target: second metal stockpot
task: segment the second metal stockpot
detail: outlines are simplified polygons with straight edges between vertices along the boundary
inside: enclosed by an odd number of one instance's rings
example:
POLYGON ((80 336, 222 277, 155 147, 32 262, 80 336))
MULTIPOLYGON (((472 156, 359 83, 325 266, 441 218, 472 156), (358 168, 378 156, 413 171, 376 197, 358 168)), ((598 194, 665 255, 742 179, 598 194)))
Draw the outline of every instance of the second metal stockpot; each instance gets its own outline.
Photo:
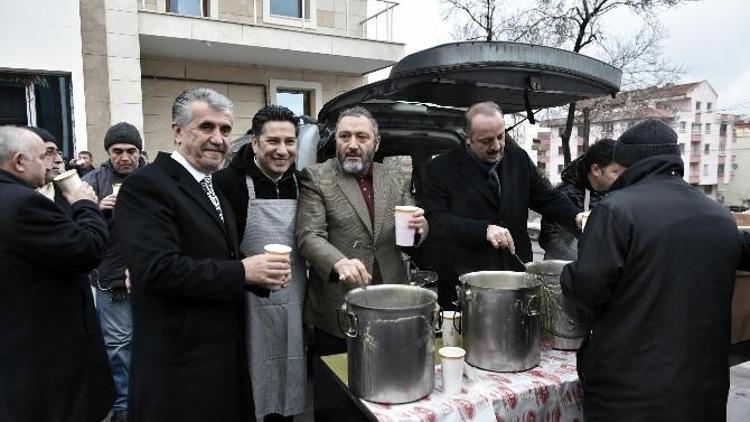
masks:
POLYGON ((467 363, 483 369, 502 372, 515 372, 529 369, 538 365, 541 358, 541 322, 540 318, 541 290, 538 280, 522 272, 496 271, 483 271, 465 274, 460 276, 461 285, 457 287, 460 307, 462 312, 461 327, 467 363))

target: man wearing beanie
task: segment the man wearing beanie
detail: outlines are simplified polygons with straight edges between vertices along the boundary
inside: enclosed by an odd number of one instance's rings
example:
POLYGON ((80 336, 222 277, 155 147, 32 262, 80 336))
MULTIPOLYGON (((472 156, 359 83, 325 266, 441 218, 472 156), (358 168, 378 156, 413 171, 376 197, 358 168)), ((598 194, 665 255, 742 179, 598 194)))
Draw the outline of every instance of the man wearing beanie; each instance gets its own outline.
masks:
POLYGON ((115 217, 113 210, 117 200, 117 192, 124 179, 143 164, 139 156, 142 149, 142 139, 136 127, 126 122, 120 122, 109 128, 104 139, 104 147, 110 158, 102 166, 84 176, 83 180, 92 186, 99 200, 99 208, 107 220, 110 235, 104 260, 89 276, 96 293, 96 305, 109 358, 117 395, 113 408, 112 422, 127 421, 128 387, 132 330, 131 304, 126 279, 126 268, 119 249, 119 242, 115 226, 115 217))
POLYGON ((584 389, 584 415, 586 420, 724 421, 729 383, 728 354, 730 335, 730 306, 735 273, 738 266, 750 268, 750 252, 744 248, 735 223, 729 212, 683 180, 683 167, 675 132, 661 121, 647 120, 630 127, 616 142, 613 159, 623 168, 607 197, 593 210, 579 243, 579 259, 564 268, 562 286, 568 312, 576 319, 588 325, 590 334, 578 353, 578 370, 584 389))

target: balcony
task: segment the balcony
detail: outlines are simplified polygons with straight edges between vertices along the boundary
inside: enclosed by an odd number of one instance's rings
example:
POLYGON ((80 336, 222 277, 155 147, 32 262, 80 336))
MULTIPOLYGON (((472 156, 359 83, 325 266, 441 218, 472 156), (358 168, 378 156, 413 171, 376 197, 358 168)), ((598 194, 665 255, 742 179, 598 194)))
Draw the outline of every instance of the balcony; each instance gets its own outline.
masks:
POLYGON ((721 152, 718 158, 718 164, 725 164, 726 160, 726 156, 722 153, 721 152))
POLYGON ((702 135, 703 134, 694 132, 694 133, 691 134, 691 143, 701 143, 702 141, 702 135))
POLYGON ((700 177, 697 175, 690 175, 688 180, 690 184, 698 184, 700 180, 700 177))
POLYGON ((191 16, 166 12, 165 0, 156 0, 156 6, 146 1, 140 2, 138 15, 141 56, 177 58, 181 59, 254 65, 356 74, 364 74, 393 64, 403 57, 405 45, 392 42, 393 11, 397 3, 379 0, 386 7, 371 16, 366 16, 366 2, 353 2, 337 0, 328 3, 335 4, 337 13, 324 9, 322 0, 307 0, 300 4, 322 5, 311 13, 301 10, 306 19, 274 16, 267 10, 268 2, 248 0, 246 8, 238 7, 238 1, 209 2, 211 11, 200 11, 204 16, 191 16), (338 13, 338 5, 346 12, 338 13))

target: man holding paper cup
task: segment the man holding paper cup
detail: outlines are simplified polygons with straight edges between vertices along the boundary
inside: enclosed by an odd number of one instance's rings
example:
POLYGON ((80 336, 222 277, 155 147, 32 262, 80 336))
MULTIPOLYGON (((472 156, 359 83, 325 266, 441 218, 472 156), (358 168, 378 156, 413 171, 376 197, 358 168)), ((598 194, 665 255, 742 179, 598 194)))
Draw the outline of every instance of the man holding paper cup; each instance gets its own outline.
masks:
POLYGON ((301 254, 312 264, 305 311, 305 321, 314 327, 317 354, 321 355, 344 352, 347 346, 336 322, 336 310, 342 305, 344 295, 353 288, 382 283, 407 283, 407 274, 399 244, 418 246, 426 238, 428 226, 422 209, 413 206, 408 178, 398 169, 372 162, 380 141, 377 124, 370 113, 362 107, 355 107, 344 111, 339 115, 334 136, 336 137, 336 157, 323 163, 305 168, 301 174, 301 191, 297 219, 297 239, 301 254))
POLYGON ((34 421, 87 422, 101 421, 108 413, 114 398, 111 375, 88 281, 85 275, 99 263, 104 255, 107 236, 106 224, 96 206, 96 198, 90 186, 80 182, 77 190, 63 192, 70 205, 69 213, 34 190, 45 184, 47 151, 41 139, 30 130, 4 126, 0 130, 0 258, 0 326, 2 330, 0 345, 0 421, 34 421))
POLYGON ((119 192, 115 210, 118 234, 122 239, 121 250, 132 280, 133 324, 134 328, 128 417, 137 422, 186 421, 247 421, 254 417, 252 390, 245 358, 244 301, 246 290, 262 296, 286 284, 291 273, 288 256, 276 254, 260 254, 241 259, 234 212, 222 192, 214 187, 212 175, 224 160, 233 125, 233 103, 222 94, 207 88, 197 87, 186 90, 177 97, 172 106, 172 129, 176 149, 171 153, 160 152, 152 163, 129 176, 119 192))
POLYGON ((109 158, 102 166, 84 175, 83 180, 91 185, 99 199, 99 208, 107 220, 110 234, 104 261, 89 275, 96 294, 96 304, 112 370, 117 395, 113 410, 112 422, 123 422, 127 420, 128 391, 132 330, 131 304, 126 283, 126 266, 119 250, 120 242, 115 226, 116 220, 113 210, 117 201, 119 188, 126 178, 144 163, 139 158, 143 143, 138 129, 130 123, 121 122, 109 127, 104 138, 104 146, 109 158))

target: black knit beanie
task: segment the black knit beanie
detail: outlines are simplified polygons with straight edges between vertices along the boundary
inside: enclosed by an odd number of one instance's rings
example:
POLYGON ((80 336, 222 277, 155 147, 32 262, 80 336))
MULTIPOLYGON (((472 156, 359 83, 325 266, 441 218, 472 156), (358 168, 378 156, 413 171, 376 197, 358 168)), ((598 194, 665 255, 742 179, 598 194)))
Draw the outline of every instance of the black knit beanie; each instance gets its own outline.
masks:
POLYGON ((140 152, 143 144, 141 136, 136 127, 129 123, 125 122, 120 122, 110 127, 106 133, 104 139, 104 145, 105 151, 108 151, 109 147, 114 144, 121 143, 134 145, 140 152))
POLYGON ((614 149, 613 160, 622 166, 629 167, 642 159, 657 155, 680 155, 680 151, 677 143, 678 137, 674 130, 664 123, 657 120, 649 119, 636 124, 629 128, 618 138, 614 149))

